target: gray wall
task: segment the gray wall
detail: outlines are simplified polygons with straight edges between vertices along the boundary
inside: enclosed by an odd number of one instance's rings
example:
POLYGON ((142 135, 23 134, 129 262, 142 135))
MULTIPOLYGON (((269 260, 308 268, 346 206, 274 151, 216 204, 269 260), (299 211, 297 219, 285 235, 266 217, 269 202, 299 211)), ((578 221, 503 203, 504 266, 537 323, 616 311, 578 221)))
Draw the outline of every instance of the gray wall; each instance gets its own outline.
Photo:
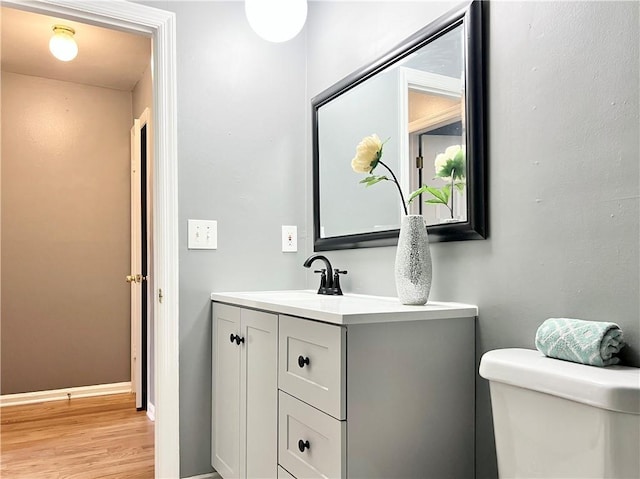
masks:
POLYGON ((152 6, 175 11, 177 20, 179 207, 180 242, 180 435, 182 478, 210 471, 211 346, 210 295, 211 291, 286 289, 300 288, 306 282, 302 265, 306 252, 281 253, 281 225, 298 225, 299 243, 305 246, 305 178, 309 167, 304 149, 309 140, 305 131, 305 52, 304 34, 285 44, 271 44, 260 39, 250 29, 244 15, 244 5, 240 2, 151 2, 152 6), (187 249, 187 219, 218 220, 218 249, 211 251, 187 249))
MULTIPOLYGON (((639 283, 638 10, 637 3, 547 2, 492 2, 489 14, 488 96, 490 240, 432 245, 435 275, 431 299, 469 302, 480 306, 476 348, 478 359, 485 350, 512 346, 532 348, 536 327, 548 316, 567 316, 618 321, 630 344, 623 357, 629 363, 640 367, 639 283)), ((180 256, 180 414, 181 474, 186 477, 210 471, 210 291, 215 290, 283 289, 316 286, 317 278, 299 266, 312 249, 310 117, 309 99, 439 16, 459 2, 311 2, 306 31, 288 44, 269 44, 256 37, 245 22, 242 2, 151 2, 153 6, 177 12, 180 256), (186 249, 186 223, 188 218, 215 219, 219 222, 219 250, 191 251, 186 249), (299 225, 299 254, 280 253, 281 224, 299 225)), ((329 252, 334 265, 350 270, 342 285, 347 292, 394 295, 393 266, 395 247, 329 252)), ((477 477, 495 477, 496 469, 487 383, 477 379, 477 477)))
MULTIPOLYGON (((616 321, 623 328, 629 345, 622 356, 625 362, 640 367, 639 246, 639 99, 638 4, 634 2, 492 2, 488 14, 488 99, 490 240, 432 244, 434 282, 430 299, 467 302, 479 305, 476 347, 477 359, 487 350, 508 347, 534 348, 535 330, 550 315, 616 321)), ((308 99, 393 46, 397 42, 448 9, 447 5, 428 2, 402 5, 377 3, 312 3, 308 25, 308 99)), ((347 291, 394 296, 393 266, 395 247, 329 253, 333 262, 349 270, 343 285, 347 291)), ((496 470, 488 387, 484 380, 477 378, 477 478, 496 477, 496 470)))

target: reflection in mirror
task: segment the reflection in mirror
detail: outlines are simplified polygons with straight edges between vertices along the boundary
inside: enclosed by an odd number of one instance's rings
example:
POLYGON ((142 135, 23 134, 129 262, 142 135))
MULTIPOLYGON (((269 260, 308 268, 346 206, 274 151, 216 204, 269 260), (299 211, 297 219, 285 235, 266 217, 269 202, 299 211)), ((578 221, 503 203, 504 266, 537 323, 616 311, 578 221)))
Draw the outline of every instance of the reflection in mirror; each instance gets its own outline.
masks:
POLYGON ((474 2, 448 14, 419 32, 377 62, 345 79, 313 99, 314 207, 315 250, 322 250, 395 244, 403 212, 396 190, 389 181, 369 189, 358 183, 362 179, 351 170, 350 161, 357 145, 364 137, 376 133, 384 142, 384 162, 397 174, 406 200, 410 193, 421 188, 422 193, 409 204, 410 213, 424 215, 432 241, 485 238, 482 108, 482 67, 480 5, 474 2))
POLYGON ((357 145, 362 138, 377 132, 383 141, 389 138, 384 147, 385 163, 396 172, 400 171, 398 159, 399 142, 398 103, 395 93, 397 89, 397 70, 388 70, 342 94, 339 101, 329 102, 318 110, 319 148, 323 159, 320 163, 320 196, 323 200, 321 211, 321 237, 327 237, 387 230, 399 228, 401 211, 397 192, 387 184, 372 188, 364 188, 359 182, 361 178, 352 171, 350 163, 357 145))

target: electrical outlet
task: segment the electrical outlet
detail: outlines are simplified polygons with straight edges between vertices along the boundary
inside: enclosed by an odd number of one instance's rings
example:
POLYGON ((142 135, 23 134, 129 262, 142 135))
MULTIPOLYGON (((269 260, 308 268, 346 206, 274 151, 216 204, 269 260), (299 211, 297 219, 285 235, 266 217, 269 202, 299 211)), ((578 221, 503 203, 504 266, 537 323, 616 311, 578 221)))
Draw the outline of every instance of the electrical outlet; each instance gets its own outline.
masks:
POLYGON ((188 222, 188 249, 217 249, 217 221, 209 220, 194 220, 190 219, 188 222))
POLYGON ((291 225, 282 225, 282 252, 297 252, 297 226, 291 225))

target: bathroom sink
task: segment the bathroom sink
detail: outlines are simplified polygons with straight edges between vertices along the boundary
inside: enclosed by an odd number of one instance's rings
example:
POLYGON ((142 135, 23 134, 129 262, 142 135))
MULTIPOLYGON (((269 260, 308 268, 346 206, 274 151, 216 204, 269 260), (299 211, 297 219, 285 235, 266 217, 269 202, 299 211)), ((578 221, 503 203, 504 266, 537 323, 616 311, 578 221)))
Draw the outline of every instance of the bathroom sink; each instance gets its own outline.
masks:
POLYGON ((455 318, 477 316, 477 307, 463 304, 431 302, 421 306, 412 306, 402 305, 397 298, 364 295, 347 293, 341 296, 319 295, 316 290, 282 290, 278 291, 228 292, 215 292, 211 294, 211 300, 224 303, 262 310, 267 310, 289 315, 303 317, 338 324, 354 324, 384 321, 398 321, 455 318))

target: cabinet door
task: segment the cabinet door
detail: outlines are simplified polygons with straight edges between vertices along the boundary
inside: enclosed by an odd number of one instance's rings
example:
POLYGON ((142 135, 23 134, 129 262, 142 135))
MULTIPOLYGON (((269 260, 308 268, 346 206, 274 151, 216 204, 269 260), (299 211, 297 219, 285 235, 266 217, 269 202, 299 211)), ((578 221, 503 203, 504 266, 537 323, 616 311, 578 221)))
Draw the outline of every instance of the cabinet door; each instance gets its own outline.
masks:
POLYGON ((251 479, 268 479, 277 477, 277 454, 278 402, 277 368, 278 322, 277 315, 251 310, 241 309, 241 326, 243 338, 240 374, 241 378, 240 383, 241 411, 240 429, 241 447, 241 464, 240 471, 241 477, 251 479))
POLYGON ((231 335, 241 335, 240 318, 241 309, 213 302, 212 353, 213 390, 212 395, 212 465, 223 478, 230 479, 241 477, 239 469, 240 463, 240 372, 241 348, 239 344, 230 340, 231 335))

